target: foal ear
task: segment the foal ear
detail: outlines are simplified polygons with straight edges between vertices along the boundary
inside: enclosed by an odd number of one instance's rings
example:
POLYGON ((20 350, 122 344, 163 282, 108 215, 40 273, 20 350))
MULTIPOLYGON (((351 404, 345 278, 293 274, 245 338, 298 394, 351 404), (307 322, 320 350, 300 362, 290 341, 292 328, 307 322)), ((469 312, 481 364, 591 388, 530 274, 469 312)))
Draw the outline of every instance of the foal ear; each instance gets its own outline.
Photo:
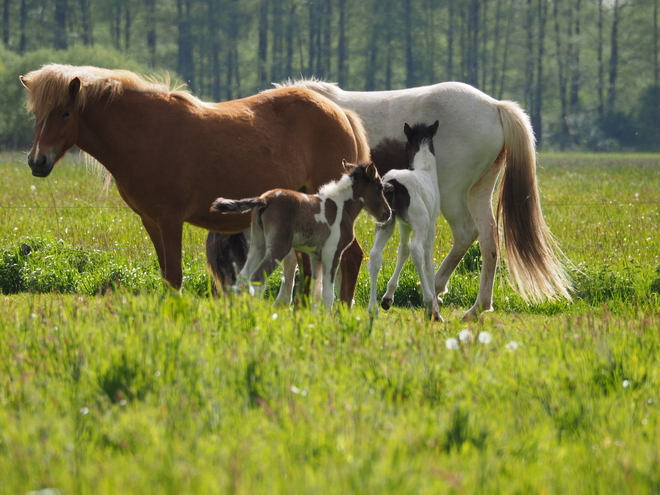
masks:
POLYGON ((29 80, 24 76, 22 75, 18 77, 23 86, 27 89, 29 89, 29 80))
POLYGON ((434 136, 436 134, 439 124, 439 120, 437 120, 428 128, 431 135, 432 136, 434 136))
POLYGON ((73 98, 77 95, 80 90, 81 86, 81 82, 79 78, 80 77, 74 77, 71 81, 69 85, 69 94, 71 98, 73 98))
POLYGON ((411 129, 408 123, 404 123, 404 132, 408 140, 412 139, 411 138, 411 129))
POLYGON ((378 176, 378 174, 377 169, 373 162, 370 162, 367 166, 365 172, 366 170, 367 177, 371 180, 375 180, 378 176))

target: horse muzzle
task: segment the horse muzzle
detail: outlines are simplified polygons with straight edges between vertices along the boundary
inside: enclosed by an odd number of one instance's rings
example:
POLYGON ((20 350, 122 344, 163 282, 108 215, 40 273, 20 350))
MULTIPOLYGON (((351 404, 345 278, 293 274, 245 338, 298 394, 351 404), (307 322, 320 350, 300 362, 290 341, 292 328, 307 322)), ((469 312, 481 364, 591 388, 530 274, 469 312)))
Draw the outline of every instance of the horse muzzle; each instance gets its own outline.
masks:
POLYGON ((379 221, 380 224, 385 223, 390 220, 392 212, 393 211, 389 208, 386 209, 388 210, 384 210, 381 215, 378 221, 379 221))
POLYGON ((28 165, 30 166, 33 176, 38 177, 47 177, 51 172, 54 166, 55 160, 50 159, 47 155, 43 154, 36 157, 28 157, 28 165))

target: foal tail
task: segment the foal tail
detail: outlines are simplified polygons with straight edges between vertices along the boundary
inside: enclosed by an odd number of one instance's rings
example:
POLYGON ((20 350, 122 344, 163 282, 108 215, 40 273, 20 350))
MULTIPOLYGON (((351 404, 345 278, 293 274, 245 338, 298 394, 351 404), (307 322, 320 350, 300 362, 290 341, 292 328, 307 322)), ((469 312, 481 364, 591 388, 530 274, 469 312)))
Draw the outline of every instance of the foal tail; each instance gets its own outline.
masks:
POLYGON ((210 209, 212 211, 217 211, 223 213, 241 213, 253 210, 253 209, 266 206, 267 202, 259 197, 236 200, 232 200, 220 197, 213 202, 210 209))
POLYGON ((361 117, 355 112, 346 108, 342 108, 348 119, 351 126, 356 143, 357 151, 356 163, 362 163, 370 161, 370 150, 366 130, 364 129, 361 117))
POLYGON ((571 285, 570 279, 558 257, 563 255, 548 228, 542 214, 536 175, 535 139, 529 118, 516 102, 500 101, 498 105, 504 136, 504 151, 506 155, 506 165, 499 187, 499 197, 497 213, 498 223, 501 219, 508 266, 514 285, 525 300, 540 301, 546 299, 554 300, 562 298, 571 299, 569 292, 571 285))

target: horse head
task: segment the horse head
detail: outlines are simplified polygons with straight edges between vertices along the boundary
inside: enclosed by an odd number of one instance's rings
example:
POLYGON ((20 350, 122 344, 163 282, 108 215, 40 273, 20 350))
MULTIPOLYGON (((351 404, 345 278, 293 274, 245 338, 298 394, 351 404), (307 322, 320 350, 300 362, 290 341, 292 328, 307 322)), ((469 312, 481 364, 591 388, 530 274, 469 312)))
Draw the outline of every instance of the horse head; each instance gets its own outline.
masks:
MULTIPOLYGON (((28 155, 28 163, 34 177, 47 177, 51 172, 55 164, 68 150, 74 146, 78 132, 78 116, 79 110, 75 103, 82 83, 78 77, 73 77, 68 86, 68 94, 63 103, 47 111, 40 113, 35 112, 36 119, 34 143, 28 155)), ((21 76, 20 80, 27 90, 31 91, 31 82, 28 78, 21 76)))
POLYGON ((353 196, 361 198, 365 209, 379 222, 386 222, 391 216, 391 210, 384 193, 392 188, 391 184, 383 183, 374 163, 359 164, 355 166, 344 162, 344 167, 347 173, 349 173, 353 180, 353 196))

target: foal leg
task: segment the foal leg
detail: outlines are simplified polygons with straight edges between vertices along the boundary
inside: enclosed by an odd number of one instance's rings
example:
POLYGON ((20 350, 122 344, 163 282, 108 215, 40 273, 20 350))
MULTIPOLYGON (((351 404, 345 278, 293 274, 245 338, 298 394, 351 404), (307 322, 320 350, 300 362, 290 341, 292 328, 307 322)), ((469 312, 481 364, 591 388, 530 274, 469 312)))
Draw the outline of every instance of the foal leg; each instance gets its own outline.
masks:
POLYGON ((377 285, 378 275, 382 265, 383 251, 387 243, 393 234, 395 223, 394 217, 386 223, 381 225, 377 225, 375 234, 374 243, 369 256, 368 266, 370 277, 370 299, 368 307, 368 311, 376 314, 378 310, 377 299, 377 285))
POLYGON ((438 321, 443 321, 442 317, 440 316, 437 297, 435 297, 434 288, 434 279, 435 267, 433 257, 435 250, 435 242, 436 224, 437 218, 429 222, 429 227, 424 245, 425 263, 425 274, 428 286, 431 291, 431 308, 430 315, 433 320, 438 321))
POLYGON ((292 301, 292 295, 295 278, 295 272, 297 265, 297 258, 295 250, 291 250, 282 261, 282 273, 283 271, 282 282, 277 297, 274 303, 277 306, 289 306, 292 301))
POLYGON ((340 261, 341 275, 340 301, 347 303, 349 307, 352 306, 356 285, 361 263, 363 258, 363 251, 359 243, 356 238, 344 251, 340 261))
POLYGON ((400 242, 398 251, 396 267, 392 276, 388 282, 386 291, 381 300, 381 307, 386 310, 390 308, 393 301, 393 295, 398 286, 399 277, 405 263, 410 255, 409 236, 410 238, 411 229, 410 225, 402 221, 399 221, 400 242))
POLYGON ((410 254, 417 270, 421 283, 423 294, 423 301, 428 315, 432 318, 439 319, 439 315, 437 311, 437 302, 434 308, 435 295, 431 283, 427 276, 427 254, 426 249, 430 232, 430 220, 428 214, 420 215, 411 220, 414 235, 410 247, 410 254))

